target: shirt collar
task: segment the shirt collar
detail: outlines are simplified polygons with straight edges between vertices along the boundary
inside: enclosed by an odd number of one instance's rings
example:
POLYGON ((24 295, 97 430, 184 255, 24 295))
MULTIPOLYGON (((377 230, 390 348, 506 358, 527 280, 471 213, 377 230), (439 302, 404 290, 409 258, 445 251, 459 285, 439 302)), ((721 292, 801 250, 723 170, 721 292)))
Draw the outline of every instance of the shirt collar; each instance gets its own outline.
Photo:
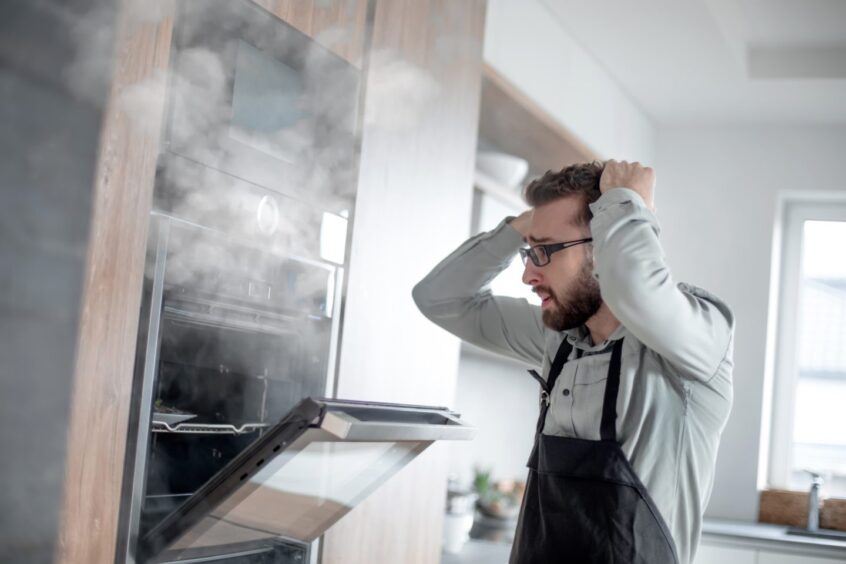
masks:
POLYGON ((621 323, 608 337, 603 343, 595 344, 591 344, 590 332, 586 326, 582 326, 564 331, 565 337, 574 347, 581 349, 587 352, 599 351, 604 349, 612 342, 622 338, 625 328, 621 323))

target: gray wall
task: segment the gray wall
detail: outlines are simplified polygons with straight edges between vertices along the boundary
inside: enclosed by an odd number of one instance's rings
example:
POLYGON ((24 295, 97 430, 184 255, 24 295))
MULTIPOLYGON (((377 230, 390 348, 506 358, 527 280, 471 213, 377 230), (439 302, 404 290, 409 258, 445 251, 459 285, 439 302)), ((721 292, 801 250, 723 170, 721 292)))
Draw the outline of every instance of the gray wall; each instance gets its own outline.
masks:
POLYGON ((765 367, 768 318, 772 244, 778 192, 827 191, 842 195, 846 189, 842 161, 846 146, 846 126, 682 126, 661 128, 658 142, 656 201, 657 215, 663 229, 661 237, 674 277, 703 287, 719 296, 733 307, 736 318, 734 405, 720 445, 713 494, 705 516, 755 521, 758 508, 758 474, 761 443, 762 411, 765 404, 765 367))
MULTIPOLYGON (((52 2, 32 0, 4 0, 0 9, 0 233, 0 453, 0 562, 51 562, 61 506, 67 428, 77 326, 102 104, 106 94, 105 81, 90 80, 83 89, 70 90, 67 71, 73 70, 79 48, 73 32, 75 22, 94 8, 93 2, 52 2)), ((113 30, 107 27, 100 30, 108 36, 113 30)))
POLYGON ((494 480, 518 479, 525 480, 528 472, 526 465, 532 448, 538 414, 538 384, 526 372, 530 366, 486 353, 465 345, 461 353, 456 391, 455 408, 465 420, 477 427, 477 436, 470 443, 456 442, 450 445, 450 474, 463 485, 471 485, 473 478, 474 469, 490 470, 494 480))

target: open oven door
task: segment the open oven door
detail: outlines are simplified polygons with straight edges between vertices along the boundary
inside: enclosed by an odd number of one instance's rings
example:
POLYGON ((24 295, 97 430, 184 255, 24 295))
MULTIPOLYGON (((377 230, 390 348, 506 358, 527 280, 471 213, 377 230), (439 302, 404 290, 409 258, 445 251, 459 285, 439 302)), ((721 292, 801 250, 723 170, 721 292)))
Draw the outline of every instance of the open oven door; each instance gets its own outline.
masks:
MULTIPOLYGON (((292 551, 303 550, 387 479, 437 440, 469 440, 475 435, 475 429, 459 420, 459 415, 445 408, 309 398, 300 403, 280 422, 249 446, 143 538, 139 548, 138 562, 218 561, 221 555, 264 550, 270 545, 292 551)), ((306 551, 289 559, 302 562, 306 551)))

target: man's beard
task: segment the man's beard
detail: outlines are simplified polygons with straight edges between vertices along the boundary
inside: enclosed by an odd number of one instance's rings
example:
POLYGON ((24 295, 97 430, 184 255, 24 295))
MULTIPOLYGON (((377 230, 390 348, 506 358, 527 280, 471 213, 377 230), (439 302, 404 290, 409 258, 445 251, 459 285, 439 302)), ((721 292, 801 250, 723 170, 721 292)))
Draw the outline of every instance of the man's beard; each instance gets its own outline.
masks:
POLYGON ((548 293, 553 302, 553 306, 543 311, 542 320, 547 327, 559 332, 583 326, 589 319, 595 315, 603 303, 598 282, 592 277, 590 263, 585 263, 573 285, 573 289, 568 294, 564 300, 560 300, 552 288, 548 287, 539 287, 534 290, 542 289, 548 293))

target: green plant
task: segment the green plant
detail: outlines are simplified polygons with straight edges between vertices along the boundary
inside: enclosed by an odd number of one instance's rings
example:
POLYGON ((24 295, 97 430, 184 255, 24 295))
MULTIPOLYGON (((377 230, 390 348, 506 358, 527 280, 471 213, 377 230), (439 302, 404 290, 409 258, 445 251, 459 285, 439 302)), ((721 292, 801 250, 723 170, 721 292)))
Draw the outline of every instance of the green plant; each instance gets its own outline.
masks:
POLYGON ((514 517, 519 509, 523 495, 524 483, 513 480, 493 481, 491 470, 475 467, 474 472, 473 488, 478 496, 477 507, 485 514, 496 517, 503 518, 514 517))
POLYGON ((474 467, 474 472, 473 489, 478 495, 480 500, 489 501, 493 501, 491 498, 497 495, 491 476, 491 470, 478 467, 474 467))

